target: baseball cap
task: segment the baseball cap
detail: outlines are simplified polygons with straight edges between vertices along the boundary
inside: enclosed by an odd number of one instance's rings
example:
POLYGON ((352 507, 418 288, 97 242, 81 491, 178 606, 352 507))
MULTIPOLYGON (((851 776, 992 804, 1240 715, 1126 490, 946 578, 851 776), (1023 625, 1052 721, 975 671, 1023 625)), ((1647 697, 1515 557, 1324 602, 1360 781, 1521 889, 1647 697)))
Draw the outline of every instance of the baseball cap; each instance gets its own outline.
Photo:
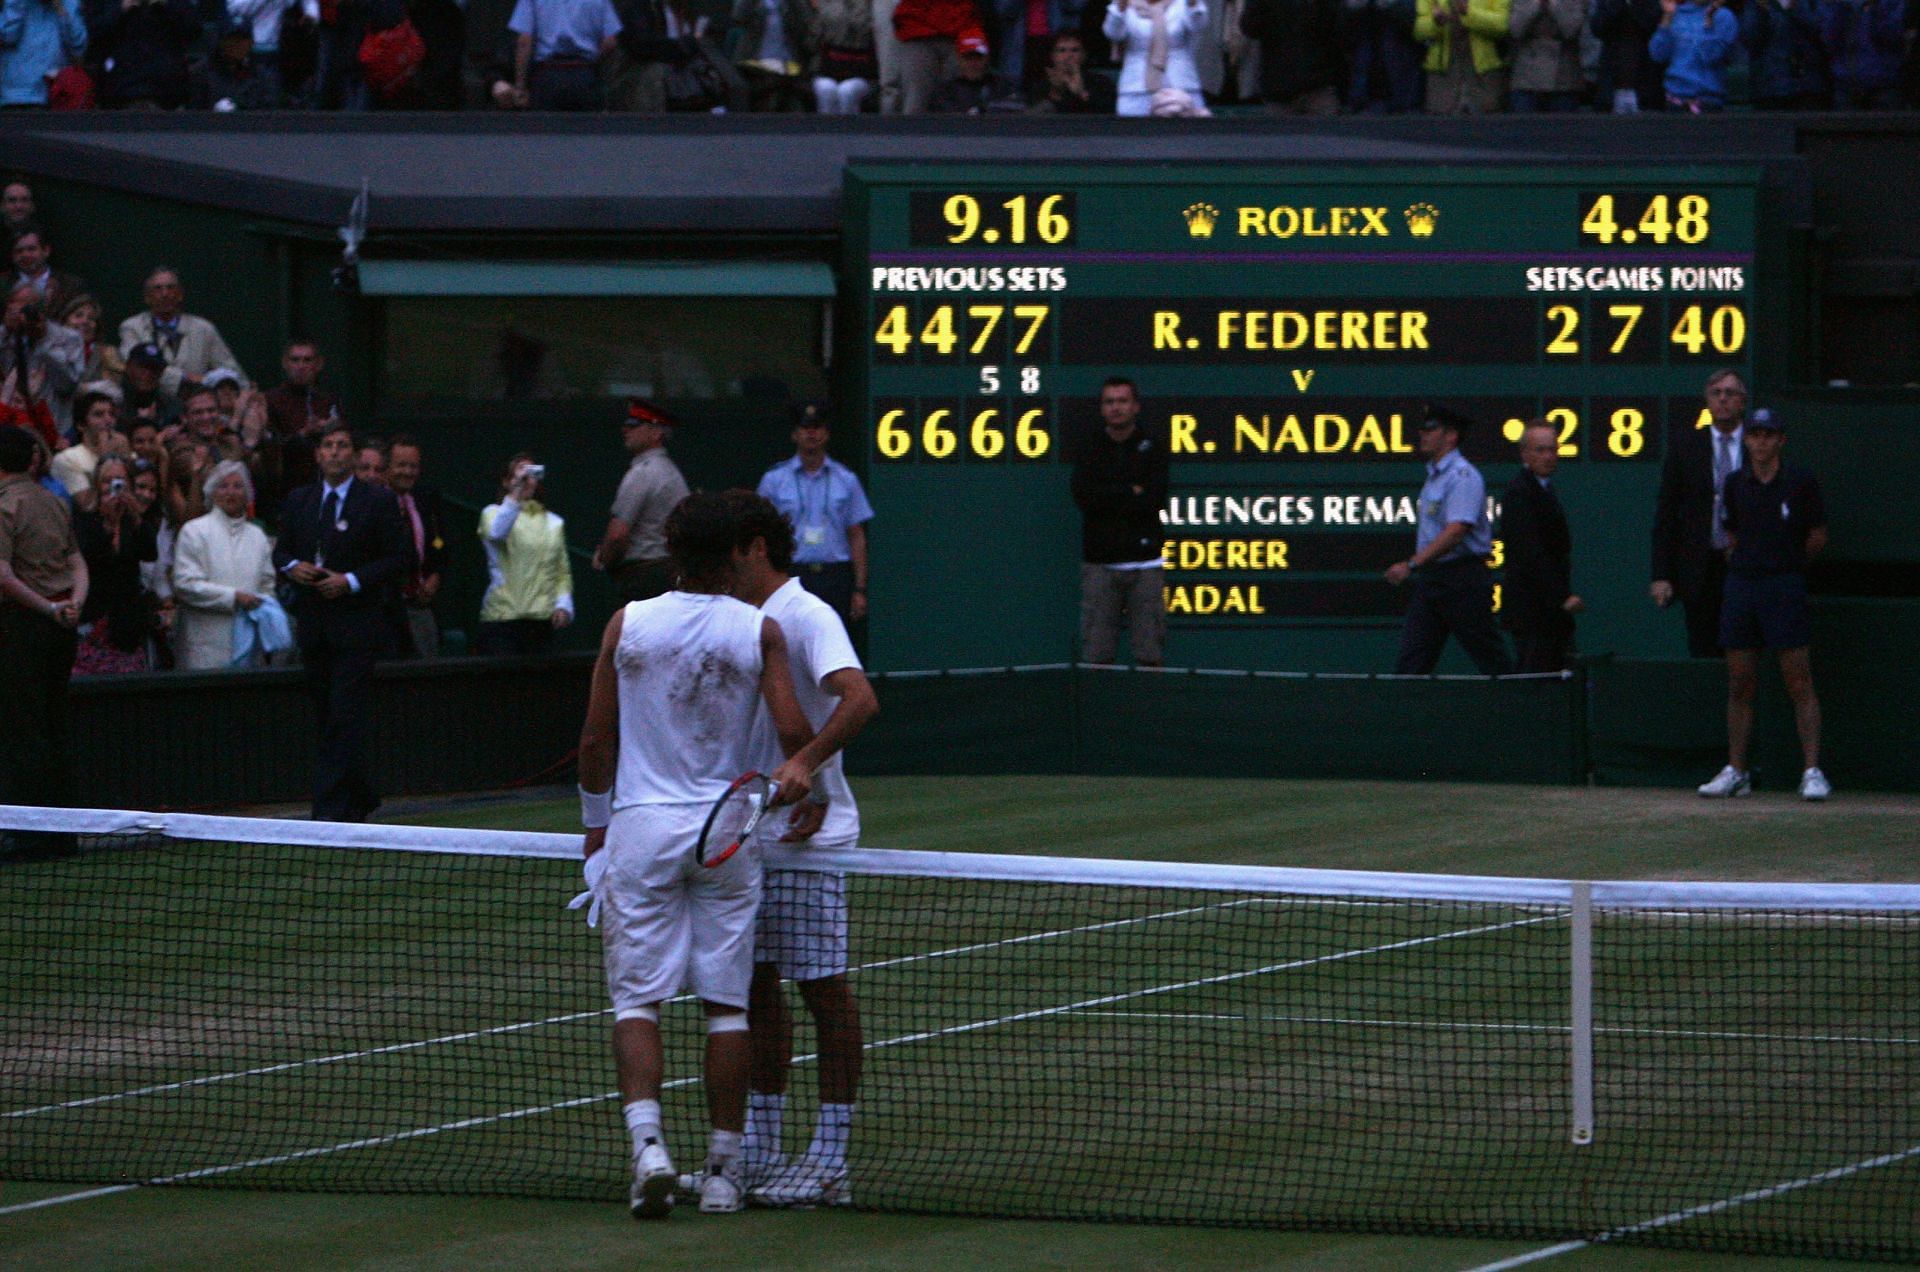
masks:
POLYGON ((792 411, 794 427, 830 427, 830 414, 827 402, 816 400, 810 400, 797 403, 792 411))
POLYGON ((1471 419, 1460 413, 1444 406, 1430 404, 1426 409, 1422 419, 1417 427, 1421 431, 1433 428, 1447 427, 1452 429, 1458 434, 1465 434, 1472 426, 1471 419))
POLYGON ((973 30, 960 35, 957 41, 958 52, 963 54, 987 55, 989 50, 987 41, 983 33, 977 30, 973 30))
POLYGON ((1761 407, 1750 412, 1744 422, 1744 427, 1751 430, 1769 431, 1777 433, 1785 433, 1784 420, 1771 408, 1761 407))
POLYGON ((219 367, 211 370, 202 377, 202 382, 205 387, 214 388, 222 384, 231 384, 238 386, 242 383, 239 375, 229 368, 219 367))
POLYGON ((622 421, 622 427, 634 427, 644 424, 651 424, 671 428, 675 422, 669 414, 657 405, 645 399, 636 397, 628 399, 626 416, 622 421))
POLYGON ((156 343, 148 342, 137 345, 130 350, 126 360, 129 365, 138 364, 156 369, 166 367, 166 359, 160 347, 156 343))

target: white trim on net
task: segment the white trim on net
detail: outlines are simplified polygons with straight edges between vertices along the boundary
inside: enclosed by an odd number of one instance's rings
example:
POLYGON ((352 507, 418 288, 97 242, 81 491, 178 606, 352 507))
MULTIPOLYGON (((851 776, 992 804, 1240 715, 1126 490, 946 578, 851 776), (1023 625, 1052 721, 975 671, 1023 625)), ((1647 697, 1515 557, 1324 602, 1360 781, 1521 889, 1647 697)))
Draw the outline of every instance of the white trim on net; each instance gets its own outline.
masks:
MULTIPOLYGON (((1570 909, 1573 885, 1567 880, 1226 865, 1107 859, 848 848, 795 848, 768 846, 762 850, 766 867, 866 875, 1074 885, 1141 886, 1386 901, 1470 902, 1570 909)), ((579 860, 581 835, 382 824, 352 824, 191 814, 0 805, 0 829, 73 832, 85 835, 158 835, 165 838, 295 846, 579 860)), ((1593 882, 1592 905, 1602 911, 1690 913, 1725 909, 1920 914, 1920 884, 1726 883, 1692 881, 1593 882)))

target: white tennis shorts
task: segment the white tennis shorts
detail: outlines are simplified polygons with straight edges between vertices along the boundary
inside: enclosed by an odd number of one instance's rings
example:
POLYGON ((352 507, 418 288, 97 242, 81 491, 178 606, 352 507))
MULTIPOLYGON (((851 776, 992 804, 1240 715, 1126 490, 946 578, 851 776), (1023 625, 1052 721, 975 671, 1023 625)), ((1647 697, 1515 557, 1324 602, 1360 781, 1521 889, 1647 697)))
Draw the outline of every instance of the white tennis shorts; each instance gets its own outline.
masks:
POLYGON ((605 850, 613 855, 600 885, 604 963, 610 998, 616 1012, 660 1003, 688 988, 703 1001, 745 1009, 752 972, 754 915, 760 901, 761 873, 758 855, 749 845, 715 868, 697 863, 693 849, 708 810, 705 806, 647 805, 618 810, 611 821, 605 850))
POLYGON ((755 962, 777 964, 781 977, 798 981, 810 981, 846 973, 848 952, 848 912, 845 877, 836 873, 796 870, 767 871, 755 933, 755 962))

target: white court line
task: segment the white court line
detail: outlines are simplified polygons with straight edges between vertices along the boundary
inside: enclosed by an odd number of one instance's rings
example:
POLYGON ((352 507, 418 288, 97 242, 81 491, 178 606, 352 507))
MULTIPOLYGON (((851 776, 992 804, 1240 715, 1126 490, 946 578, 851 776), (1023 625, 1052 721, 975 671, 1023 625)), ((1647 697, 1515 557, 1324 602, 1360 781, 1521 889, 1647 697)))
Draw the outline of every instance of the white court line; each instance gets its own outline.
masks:
MULTIPOLYGON (((1570 1033, 1571 1026, 1522 1023, 1478 1023, 1461 1021, 1238 1014, 1234 1013, 1114 1012, 1088 1011, 1087 1015, 1118 1018, 1172 1019, 1220 1023, 1279 1023, 1340 1025, 1471 1031, 1570 1033)), ((1595 1034, 1656 1038, 1861 1044, 1895 1046, 1920 1046, 1920 1037, 1886 1037, 1855 1035, 1812 1035, 1741 1031, 1683 1030, 1619 1026, 1604 1026, 1595 1028, 1595 1034)))
POLYGON ((0 1207, 0 1216, 7 1215, 134 1190, 142 1186, 137 1184, 121 1184, 51 1197, 29 1202, 0 1207))
MULTIPOLYGON (((430 1038, 255 1067, 14 1110, 0 1111, 0 1121, 121 1101, 151 1095, 446 1044, 450 1044, 608 1015, 613 1011, 611 1007, 430 1038)), ((872 962, 849 969, 850 973, 883 969, 1014 945, 1118 928, 1238 906, 1273 904, 1274 898, 1250 898, 1214 905, 1198 906, 979 943, 872 962)), ((691 1002, 693 995, 681 995, 668 1002, 691 1002)))
POLYGON ((1473 1268, 1467 1272, 1498 1272, 1597 1245, 1684 1222, 1691 1219, 1732 1209, 1757 1201, 1766 1200, 1821 1184, 1847 1178, 1856 1174, 1920 1157, 1920 1144, 1903 1150, 1881 1155, 1792 1180, 1761 1187, 1738 1195, 1677 1210, 1655 1218, 1614 1228, 1588 1239, 1565 1242, 1473 1268))
MULTIPOLYGON (((1169 992, 1419 946, 1446 940, 1552 921, 1558 916, 1544 916, 1464 929, 1370 947, 1278 963, 1256 969, 1146 988, 1084 1001, 866 1043, 862 1050, 879 1050, 909 1043, 1062 1014, 1089 1006, 1169 992)), ((465 1118, 435 1125, 157 1177, 139 1185, 123 1185, 44 1200, 20 1208, 30 1208, 102 1196, 140 1186, 165 1186, 372 1147, 381 1147, 444 1133, 521 1119, 618 1098, 618 1090, 499 1113, 465 1118)), ((663 1083, 663 1090, 696 1084, 701 1079, 690 1077, 663 1083)), ((817 1060, 817 1055, 795 1057, 795 1064, 817 1060)), ((0 1209, 1 1216, 12 1209, 0 1209)))

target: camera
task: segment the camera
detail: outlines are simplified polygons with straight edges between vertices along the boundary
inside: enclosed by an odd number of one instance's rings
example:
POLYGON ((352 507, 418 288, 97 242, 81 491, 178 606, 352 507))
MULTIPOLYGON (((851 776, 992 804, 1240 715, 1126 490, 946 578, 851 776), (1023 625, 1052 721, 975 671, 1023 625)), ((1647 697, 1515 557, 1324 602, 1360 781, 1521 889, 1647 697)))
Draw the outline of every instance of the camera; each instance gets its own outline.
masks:
POLYGON ((107 492, 109 496, 119 496, 126 493, 128 484, 124 478, 115 478, 108 481, 107 492))
POLYGON ((542 480, 546 471, 545 466, 540 464, 530 464, 523 471, 524 478, 536 483, 542 480))

